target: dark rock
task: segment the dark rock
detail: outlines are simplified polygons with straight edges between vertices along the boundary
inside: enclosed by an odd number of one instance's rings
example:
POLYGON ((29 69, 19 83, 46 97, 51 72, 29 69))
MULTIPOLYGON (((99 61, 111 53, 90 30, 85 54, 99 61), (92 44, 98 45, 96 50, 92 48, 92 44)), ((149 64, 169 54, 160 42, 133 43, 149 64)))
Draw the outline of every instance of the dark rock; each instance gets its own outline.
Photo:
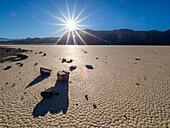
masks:
POLYGON ((23 54, 19 54, 18 53, 17 58, 23 59, 27 59, 28 57, 28 56, 23 54))
POLYGON ((67 61, 67 63, 72 63, 73 62, 72 58, 71 60, 67 61))
POLYGON ((97 109, 97 105, 94 103, 93 102, 93 106, 96 110, 97 109))
POLYGON ((24 65, 21 63, 15 63, 21 67, 24 65))
POLYGON ((127 116, 125 115, 124 116, 127 120, 127 116))
POLYGON ((98 59, 98 57, 95 58, 98 59))
POLYGON ((40 51, 39 54, 43 53, 44 52, 40 51))
POLYGON ((7 82, 4 84, 7 85, 9 83, 7 82))
POLYGON ((23 97, 20 99, 23 100, 23 97))
POLYGON ((42 92, 41 91, 41 96, 44 98, 50 98, 52 95, 54 91, 54 87, 50 87, 50 88, 42 92))
POLYGON ((88 53, 86 50, 84 53, 88 53))
POLYGON ((69 79, 69 72, 65 71, 61 71, 57 72, 57 75, 58 79, 56 79, 60 82, 68 81, 69 79))
POLYGON ((45 68, 40 67, 40 74, 43 76, 50 75, 52 71, 52 70, 45 68))
POLYGON ((138 58, 137 58, 134 60, 142 60, 138 58))
POLYGON ((37 53, 38 52, 34 53, 37 54, 37 53))
POLYGON ((93 69, 93 66, 91 65, 86 65, 86 68, 91 69, 93 69))
POLYGON ((70 69, 68 70, 72 71, 76 69, 78 67, 76 66, 70 66, 70 69))
POLYGON ((35 66, 39 63, 35 63, 34 66, 35 66))
POLYGON ((66 59, 64 57, 62 60, 62 63, 66 62, 66 59))
POLYGON ((26 92, 23 93, 26 94, 26 92))
POLYGON ((11 86, 14 87, 16 85, 14 84, 11 86))
POLYGON ((72 63, 74 61, 72 59, 68 61, 64 58, 62 59, 62 63, 67 62, 68 63, 72 63))
POLYGON ((8 70, 13 66, 8 66, 3 70, 8 70))
POLYGON ((138 83, 136 83, 136 85, 141 85, 138 83))
POLYGON ((78 104, 75 105, 78 106, 78 104))
POLYGON ((18 48, 18 50, 21 50, 21 48, 18 48))
POLYGON ((88 101, 88 95, 85 95, 86 100, 88 101))

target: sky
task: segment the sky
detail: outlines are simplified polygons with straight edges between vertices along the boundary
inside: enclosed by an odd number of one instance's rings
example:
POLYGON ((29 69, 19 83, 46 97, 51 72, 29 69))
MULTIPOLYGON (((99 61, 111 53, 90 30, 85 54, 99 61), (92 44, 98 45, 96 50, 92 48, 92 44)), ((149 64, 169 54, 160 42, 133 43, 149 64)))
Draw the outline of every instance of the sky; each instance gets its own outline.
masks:
POLYGON ((32 38, 37 37, 58 37, 63 35, 65 31, 58 31, 64 27, 59 25, 53 25, 55 24, 59 24, 63 23, 57 18, 65 19, 59 10, 61 10, 66 17, 68 17, 67 12, 66 3, 67 3, 71 16, 75 7, 75 17, 80 13, 83 8, 85 9, 80 16, 78 20, 85 18, 78 24, 83 25, 80 29, 108 30, 121 29, 131 29, 139 31, 142 30, 157 30, 164 31, 170 28, 170 0, 0 0, 0 37, 12 38, 18 39, 30 37, 32 38))

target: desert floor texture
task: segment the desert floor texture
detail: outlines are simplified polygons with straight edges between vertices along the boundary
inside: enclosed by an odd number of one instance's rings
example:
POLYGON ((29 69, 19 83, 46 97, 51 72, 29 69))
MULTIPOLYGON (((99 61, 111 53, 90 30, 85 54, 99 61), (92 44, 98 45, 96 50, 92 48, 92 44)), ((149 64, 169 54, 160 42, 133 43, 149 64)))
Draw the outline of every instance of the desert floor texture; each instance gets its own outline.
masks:
POLYGON ((21 60, 14 59, 14 60, 9 59, 16 56, 11 56, 5 57, 6 61, 0 63, 0 127, 12 127, 10 128, 20 127, 94 127, 164 127, 162 128, 170 127, 170 47, 155 46, 67 46, 45 45, 13 45, 4 47, 25 49, 30 50, 22 53, 29 56, 27 59, 21 60), (66 70, 70 72, 69 81, 57 84, 57 71, 66 70), (58 91, 59 95, 54 95, 48 99, 43 99, 40 93, 52 86, 58 91), (40 67, 52 69, 52 74, 48 77, 40 78, 40 67), (72 70, 69 66, 77 66, 77 68, 72 70), (87 68, 86 65, 91 65, 93 69, 87 68), (64 57, 68 62, 61 62, 64 57), (12 67, 10 69, 6 69, 7 65, 12 67), (68 61, 72 59, 74 61, 68 61))

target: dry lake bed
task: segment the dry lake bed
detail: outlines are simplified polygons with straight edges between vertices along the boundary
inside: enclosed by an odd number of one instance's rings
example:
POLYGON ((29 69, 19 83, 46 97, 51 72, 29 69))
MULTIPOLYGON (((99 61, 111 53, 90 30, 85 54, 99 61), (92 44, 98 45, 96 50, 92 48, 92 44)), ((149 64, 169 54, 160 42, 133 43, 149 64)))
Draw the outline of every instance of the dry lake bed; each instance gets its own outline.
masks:
MULTIPOLYGON (((170 46, 97 46, 67 46, 45 45, 9 45, 4 47, 25 49, 30 51, 21 52, 29 57, 25 59, 16 59, 16 56, 8 56, 0 64, 0 127, 10 127, 12 128, 19 127, 89 127, 161 127, 165 128, 170 127, 170 46), (57 72, 63 70, 69 71, 69 82, 57 83, 57 72), (58 93, 50 98, 42 99, 41 92, 51 87, 55 87, 58 93), (51 75, 43 78, 40 75, 40 67, 48 68, 52 70, 51 75)), ((10 50, 6 52, 11 52, 10 50)))

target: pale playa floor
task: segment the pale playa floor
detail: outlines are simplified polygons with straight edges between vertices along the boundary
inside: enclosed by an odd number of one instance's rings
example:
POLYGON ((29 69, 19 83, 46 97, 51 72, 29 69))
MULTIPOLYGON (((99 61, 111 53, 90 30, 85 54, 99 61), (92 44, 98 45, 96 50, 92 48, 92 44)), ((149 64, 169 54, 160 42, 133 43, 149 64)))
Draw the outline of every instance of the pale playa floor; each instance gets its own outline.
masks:
POLYGON ((14 62, 0 63, 0 127, 27 127, 60 127, 99 127, 139 127, 143 126, 156 127, 170 127, 170 51, 170 47, 132 46, 47 46, 40 46, 34 45, 26 46, 19 46, 15 45, 10 47, 17 47, 33 50, 33 52, 25 53, 29 56, 29 58, 20 62, 24 64, 21 68, 14 62), (51 86, 55 86, 57 78, 56 75, 59 70, 69 70, 69 66, 73 65, 77 65, 77 69, 71 72, 68 88, 68 93, 64 93, 58 96, 54 96, 50 99, 44 101, 39 93, 51 86), (53 70, 51 76, 45 79, 40 82, 26 88, 35 78, 39 76, 39 66, 48 67, 53 70), (60 58, 64 58, 69 59, 73 59, 73 63, 61 63, 60 58), (66 103, 68 105, 68 109, 64 115, 62 111, 59 112, 66 103), (47 56, 41 58, 42 54, 34 54, 39 51, 47 52, 47 56), (85 64, 91 64, 94 69, 86 69, 85 64), (7 65, 11 65, 13 67, 8 70, 3 70, 7 65), (67 99, 65 102, 61 101, 62 96, 67 99), (92 108, 95 101, 97 109, 92 108), (88 101, 86 100, 85 95, 88 94, 88 101), (83 53, 83 49, 89 53, 83 53), (135 60, 135 58, 139 58, 142 60, 135 60), (39 65, 34 66, 35 62, 39 65), (59 103, 57 99, 61 100, 59 103), (96 59, 97 56, 100 59, 96 59), (12 87, 14 83, 16 85, 12 87))

